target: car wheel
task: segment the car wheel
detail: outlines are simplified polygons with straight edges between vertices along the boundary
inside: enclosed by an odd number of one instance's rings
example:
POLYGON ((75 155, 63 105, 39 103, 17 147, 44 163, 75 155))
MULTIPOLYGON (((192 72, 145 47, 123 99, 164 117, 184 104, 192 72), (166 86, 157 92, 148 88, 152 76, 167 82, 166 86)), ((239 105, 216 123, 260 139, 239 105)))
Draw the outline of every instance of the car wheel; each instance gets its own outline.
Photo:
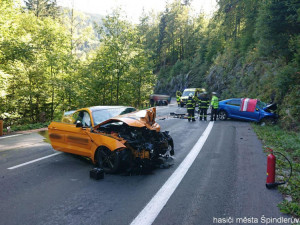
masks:
POLYGON ((103 169, 105 173, 110 173, 112 174, 117 172, 119 168, 120 160, 118 152, 114 151, 112 151, 109 149, 105 147, 98 149, 97 159, 98 165, 98 166, 103 169))
POLYGON ((226 111, 222 110, 218 113, 220 114, 218 115, 220 120, 224 120, 223 121, 227 119, 228 117, 228 115, 226 111))

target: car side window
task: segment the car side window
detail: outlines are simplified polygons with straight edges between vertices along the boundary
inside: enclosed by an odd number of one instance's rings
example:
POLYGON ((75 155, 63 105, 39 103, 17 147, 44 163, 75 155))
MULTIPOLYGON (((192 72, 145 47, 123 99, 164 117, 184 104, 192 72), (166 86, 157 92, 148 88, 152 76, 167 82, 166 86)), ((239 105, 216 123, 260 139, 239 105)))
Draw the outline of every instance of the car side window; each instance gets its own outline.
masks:
POLYGON ((85 111, 80 111, 73 114, 73 116, 74 123, 75 125, 77 121, 83 122, 82 123, 85 128, 86 127, 90 127, 91 125, 91 121, 89 113, 85 111))
POLYGON ((241 102, 241 100, 231 100, 226 103, 228 105, 236 106, 240 106, 241 102))
POLYGON ((77 121, 78 121, 82 122, 82 118, 79 114, 82 112, 76 112, 72 115, 73 121, 73 122, 75 125, 77 121))
POLYGON ((91 125, 91 121, 90 116, 88 112, 84 111, 83 114, 83 118, 82 122, 84 127, 90 127, 91 125))
POLYGON ((62 120, 61 121, 62 123, 73 124, 74 124, 74 120, 72 115, 66 115, 68 116, 63 116, 62 120))

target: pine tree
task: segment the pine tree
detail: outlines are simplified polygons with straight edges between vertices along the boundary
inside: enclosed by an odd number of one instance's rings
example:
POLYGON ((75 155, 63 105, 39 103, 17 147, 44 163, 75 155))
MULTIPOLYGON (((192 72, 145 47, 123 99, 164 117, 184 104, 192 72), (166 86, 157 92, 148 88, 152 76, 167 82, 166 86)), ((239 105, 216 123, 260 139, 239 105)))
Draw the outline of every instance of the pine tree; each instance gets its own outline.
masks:
POLYGON ((26 2, 25 0, 26 7, 29 11, 33 11, 36 17, 48 17, 57 18, 57 17, 59 14, 59 8, 57 5, 57 4, 56 0, 27 0, 26 2))

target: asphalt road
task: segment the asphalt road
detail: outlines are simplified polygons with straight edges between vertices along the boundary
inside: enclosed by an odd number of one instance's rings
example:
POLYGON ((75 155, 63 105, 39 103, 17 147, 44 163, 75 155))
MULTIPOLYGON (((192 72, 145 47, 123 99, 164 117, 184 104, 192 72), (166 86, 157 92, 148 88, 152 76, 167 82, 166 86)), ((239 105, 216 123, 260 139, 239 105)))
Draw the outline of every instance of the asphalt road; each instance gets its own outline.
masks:
MULTIPOLYGON (((210 125, 210 122, 197 121, 192 123, 184 119, 176 119, 169 116, 170 112, 184 113, 187 109, 179 108, 175 104, 157 108, 158 121, 163 130, 168 130, 173 138, 175 146, 175 154, 174 165, 167 169, 157 169, 148 175, 123 176, 119 174, 115 175, 105 175, 105 179, 97 181, 89 178, 89 172, 93 167, 92 163, 87 159, 74 155, 63 153, 13 169, 7 169, 18 165, 56 153, 49 144, 43 141, 43 137, 36 133, 0 138, 0 224, 6 225, 15 224, 108 224, 116 225, 129 224, 135 219, 154 196, 159 197, 159 202, 154 207, 161 204, 158 193, 171 176, 176 176, 180 173, 178 169, 191 150, 199 150, 198 140, 203 138, 203 132, 210 126, 213 126, 199 153, 195 155, 195 159, 183 177, 156 216, 151 207, 147 212, 153 219, 153 224, 201 224, 205 225, 214 224, 263 224, 260 217, 269 218, 288 217, 279 212, 277 204, 282 201, 282 196, 275 190, 269 190, 265 189, 266 167, 266 157, 262 150, 261 142, 257 138, 249 123, 234 121, 217 121, 210 125)), ((170 185, 165 191, 171 193, 170 185)))

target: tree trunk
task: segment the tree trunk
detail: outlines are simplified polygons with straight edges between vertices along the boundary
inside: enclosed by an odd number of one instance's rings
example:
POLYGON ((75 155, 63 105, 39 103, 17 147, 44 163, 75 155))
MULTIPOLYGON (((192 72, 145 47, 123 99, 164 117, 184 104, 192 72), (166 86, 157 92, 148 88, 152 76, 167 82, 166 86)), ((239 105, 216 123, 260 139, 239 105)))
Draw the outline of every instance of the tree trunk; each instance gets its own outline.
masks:
POLYGON ((55 93, 54 85, 53 68, 51 64, 50 69, 52 84, 52 89, 51 104, 51 120, 53 120, 54 110, 54 91, 55 93))
POLYGON ((142 80, 142 76, 140 73, 139 77, 139 81, 138 96, 138 106, 140 106, 141 94, 141 86, 142 80))
POLYGON ((30 103, 30 114, 31 120, 33 123, 34 119, 33 109, 32 96, 32 81, 30 73, 29 76, 29 89, 30 103))

